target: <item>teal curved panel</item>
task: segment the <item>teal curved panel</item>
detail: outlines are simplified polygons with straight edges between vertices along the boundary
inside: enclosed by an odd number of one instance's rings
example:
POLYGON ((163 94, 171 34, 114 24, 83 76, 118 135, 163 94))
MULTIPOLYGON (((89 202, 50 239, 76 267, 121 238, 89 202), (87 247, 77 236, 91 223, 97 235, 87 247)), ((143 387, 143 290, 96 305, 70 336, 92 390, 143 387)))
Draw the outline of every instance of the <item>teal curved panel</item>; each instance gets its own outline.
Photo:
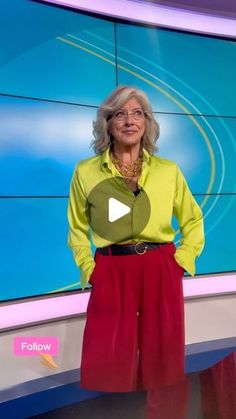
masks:
POLYGON ((236 118, 211 117, 187 115, 161 114, 156 114, 156 118, 160 126, 160 137, 158 141, 159 151, 160 155, 174 161, 179 165, 183 172, 193 193, 198 194, 211 194, 234 193, 236 192, 236 118))
POLYGON ((119 84, 128 84, 136 86, 146 91, 152 102, 155 112, 163 112, 186 113, 215 115, 236 116, 235 76, 236 70, 236 41, 231 41, 161 29, 122 24, 117 25, 118 79, 119 84))
POLYGON ((68 195, 70 182, 74 167, 79 160, 92 156, 93 152, 90 146, 92 138, 92 122, 96 116, 96 108, 85 106, 78 106, 14 98, 1 97, 0 102, 0 155, 1 159, 0 170, 0 195, 9 196, 68 195))
POLYGON ((115 88, 116 82, 114 34, 114 23, 47 5, 25 0, 14 0, 1 3, 0 30, 0 89, 1 93, 69 102, 93 105, 97 105, 115 88), (90 30, 100 39, 94 43, 90 38, 90 30))

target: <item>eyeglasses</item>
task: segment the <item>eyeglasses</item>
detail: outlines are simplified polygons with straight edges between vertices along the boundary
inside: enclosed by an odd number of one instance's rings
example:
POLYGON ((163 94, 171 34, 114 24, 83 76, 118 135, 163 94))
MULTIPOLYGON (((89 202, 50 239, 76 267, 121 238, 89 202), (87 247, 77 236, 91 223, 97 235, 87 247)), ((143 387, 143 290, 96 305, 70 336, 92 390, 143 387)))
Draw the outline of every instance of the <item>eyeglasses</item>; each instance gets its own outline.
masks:
POLYGON ((137 109, 129 113, 127 111, 123 110, 119 110, 112 115, 113 118, 118 122, 122 122, 127 119, 128 116, 131 116, 133 120, 138 121, 142 120, 146 115, 145 114, 142 109, 137 109))

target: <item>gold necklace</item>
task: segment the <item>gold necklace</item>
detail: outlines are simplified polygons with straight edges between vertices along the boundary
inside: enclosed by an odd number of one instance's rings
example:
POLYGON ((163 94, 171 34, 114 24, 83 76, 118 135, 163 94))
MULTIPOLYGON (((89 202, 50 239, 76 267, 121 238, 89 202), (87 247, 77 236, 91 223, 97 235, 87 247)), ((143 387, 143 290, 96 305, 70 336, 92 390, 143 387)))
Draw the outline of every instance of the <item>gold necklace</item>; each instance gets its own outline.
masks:
POLYGON ((120 173, 121 173, 124 178, 124 180, 127 184, 131 182, 133 178, 134 178, 138 175, 140 175, 142 167, 142 157, 138 157, 134 162, 130 163, 125 163, 116 156, 114 152, 112 152, 111 159, 120 173))

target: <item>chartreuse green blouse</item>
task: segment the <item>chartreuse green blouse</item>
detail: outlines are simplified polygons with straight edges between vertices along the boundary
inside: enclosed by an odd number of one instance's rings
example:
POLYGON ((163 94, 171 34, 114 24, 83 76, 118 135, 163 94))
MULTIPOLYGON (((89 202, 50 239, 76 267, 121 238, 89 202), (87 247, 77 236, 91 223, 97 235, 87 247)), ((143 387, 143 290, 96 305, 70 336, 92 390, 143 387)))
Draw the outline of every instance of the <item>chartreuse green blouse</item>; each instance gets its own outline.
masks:
MULTIPOLYGON (((149 242, 173 242, 176 233, 172 226, 172 219, 173 215, 177 218, 181 235, 180 243, 175 253, 175 260, 194 277, 195 271, 195 258, 200 255, 204 245, 204 232, 202 212, 192 195, 181 171, 175 163, 163 158, 149 154, 147 150, 143 148, 143 158, 142 171, 138 183, 139 188, 144 190, 149 198, 151 211, 147 224, 139 234, 135 235, 133 223, 127 224, 123 240, 121 236, 120 242, 140 241, 149 242)), ((107 148, 102 154, 79 162, 74 172, 71 183, 68 209, 69 231, 68 243, 73 252, 74 258, 77 265, 81 270, 81 285, 84 290, 95 265, 91 247, 90 236, 91 231, 91 239, 96 247, 104 247, 114 243, 100 236, 90 228, 91 220, 96 203, 89 202, 90 193, 97 184, 112 177, 120 178, 120 186, 133 200, 133 209, 139 196, 135 196, 122 179, 121 175, 112 162, 107 148), (93 204, 93 211, 89 210, 93 204)))

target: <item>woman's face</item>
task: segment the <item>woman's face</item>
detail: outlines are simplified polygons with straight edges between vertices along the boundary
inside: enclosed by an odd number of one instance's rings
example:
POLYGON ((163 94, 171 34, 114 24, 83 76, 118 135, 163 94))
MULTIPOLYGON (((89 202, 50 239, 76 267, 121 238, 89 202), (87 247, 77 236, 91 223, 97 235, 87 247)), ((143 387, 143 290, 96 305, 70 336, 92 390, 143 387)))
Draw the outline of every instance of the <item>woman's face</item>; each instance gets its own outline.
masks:
POLYGON ((131 98, 112 116, 110 128, 110 133, 112 135, 117 146, 129 146, 131 147, 141 143, 140 142, 145 132, 145 117, 140 102, 135 98, 131 98))

